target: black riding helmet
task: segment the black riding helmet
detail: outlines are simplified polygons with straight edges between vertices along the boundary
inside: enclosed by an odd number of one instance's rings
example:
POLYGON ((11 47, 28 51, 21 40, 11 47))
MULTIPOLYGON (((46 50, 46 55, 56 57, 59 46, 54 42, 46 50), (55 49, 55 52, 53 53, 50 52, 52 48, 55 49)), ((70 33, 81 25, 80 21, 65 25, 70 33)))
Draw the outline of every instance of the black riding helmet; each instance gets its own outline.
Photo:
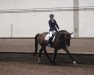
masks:
POLYGON ((54 17, 54 14, 50 14, 49 17, 52 18, 54 17))

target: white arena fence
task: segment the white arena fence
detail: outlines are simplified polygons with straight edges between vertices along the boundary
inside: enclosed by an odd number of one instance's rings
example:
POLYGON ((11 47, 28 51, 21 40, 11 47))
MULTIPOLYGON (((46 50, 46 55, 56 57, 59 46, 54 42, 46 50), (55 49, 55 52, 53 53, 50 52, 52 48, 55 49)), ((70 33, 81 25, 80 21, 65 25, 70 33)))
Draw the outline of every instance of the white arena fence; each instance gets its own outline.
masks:
MULTIPOLYGON (((6 38, 8 37, 4 38, 0 38, 0 52, 22 52, 33 53, 35 49, 34 48, 34 43, 35 45, 34 38, 30 37, 22 37, 24 38, 20 37, 6 38)), ((72 38, 71 40, 71 44, 69 48, 68 46, 68 48, 71 53, 78 54, 94 54, 94 38, 72 38)), ((53 48, 48 48, 47 46, 47 52, 49 53, 53 53, 54 49, 53 51, 53 48)), ((58 53, 66 53, 62 50, 59 50, 58 53)))

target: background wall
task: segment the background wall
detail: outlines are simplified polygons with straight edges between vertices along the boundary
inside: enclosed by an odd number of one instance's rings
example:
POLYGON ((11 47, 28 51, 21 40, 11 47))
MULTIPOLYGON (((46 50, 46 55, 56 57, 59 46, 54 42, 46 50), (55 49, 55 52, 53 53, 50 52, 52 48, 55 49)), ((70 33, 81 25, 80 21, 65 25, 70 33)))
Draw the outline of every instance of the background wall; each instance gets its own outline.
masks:
MULTIPOLYGON (((73 20, 74 22, 73 17, 73 13, 74 11, 69 9, 74 9, 72 8, 73 6, 73 1, 75 0, 57 0, 59 1, 55 0, 0 0, 0 37, 11 37, 11 25, 13 25, 12 36, 15 37, 33 37, 38 33, 45 32, 49 30, 48 19, 49 21, 49 14, 53 13, 55 16, 55 20, 56 18, 57 22, 61 29, 68 30, 66 31, 72 32, 74 31, 73 20), (38 8, 42 8, 42 10, 53 9, 53 10, 57 8, 58 10, 58 8, 64 10, 62 11, 57 11, 41 12, 29 12, 31 11, 27 12, 17 13, 13 13, 10 11, 17 11, 21 10, 22 11, 26 9, 31 10, 36 9, 37 7, 37 10, 41 10, 38 8), (2 13, 2 11, 4 12, 9 11, 12 13, 2 13)), ((79 13, 79 37, 94 37, 93 29, 94 27, 94 20, 93 22, 94 18, 94 2, 93 0, 79 0, 79 8, 89 8, 87 9, 93 8, 92 10, 80 10, 79 13)))
POLYGON ((84 9, 84 10, 79 12, 79 28, 80 36, 83 37, 94 37, 94 31, 93 33, 94 29, 94 0, 79 0, 79 7, 83 8, 88 8, 86 10, 84 9), (90 11, 90 9, 91 9, 91 10, 90 11))
POLYGON ((53 13, 54 14, 59 26, 60 26, 61 29, 65 29, 69 31, 69 32, 73 32, 73 19, 72 12, 37 12, 33 13, 34 12, 30 13, 21 13, 5 14, 0 14, 0 18, 2 22, 1 22, 0 26, 2 26, 0 29, 1 32, 0 33, 1 38, 3 36, 7 36, 9 37, 11 33, 10 30, 11 32, 11 24, 13 24, 13 37, 31 37, 35 36, 35 34, 43 32, 49 31, 49 27, 48 22, 49 18, 49 14, 53 13), (66 17, 67 16, 69 17, 66 17))

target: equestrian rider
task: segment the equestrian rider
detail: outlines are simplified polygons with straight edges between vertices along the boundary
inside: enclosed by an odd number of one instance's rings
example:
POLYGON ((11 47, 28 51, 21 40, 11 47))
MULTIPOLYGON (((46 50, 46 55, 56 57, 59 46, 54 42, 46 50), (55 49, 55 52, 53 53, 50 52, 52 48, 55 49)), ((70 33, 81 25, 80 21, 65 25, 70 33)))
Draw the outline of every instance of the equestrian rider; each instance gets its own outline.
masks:
POLYGON ((49 28, 49 32, 46 36, 45 39, 50 45, 52 41, 53 42, 54 40, 53 41, 51 40, 56 37, 53 37, 53 35, 55 32, 58 34, 59 27, 55 19, 54 20, 54 15, 52 14, 49 15, 50 19, 49 21, 48 21, 50 29, 49 28))
POLYGON ((54 16, 55 15, 51 14, 48 16, 50 17, 49 24, 50 30, 48 31, 56 31, 58 33, 59 26, 58 25, 55 19, 54 20, 54 16))
POLYGON ((50 29, 49 30, 50 37, 52 37, 52 35, 54 32, 54 31, 58 33, 59 27, 55 19, 54 20, 54 15, 52 14, 49 15, 50 19, 49 21, 48 21, 50 29))
POLYGON ((53 38, 52 36, 55 31, 58 35, 58 33, 59 27, 55 19, 54 20, 54 15, 52 14, 49 15, 50 19, 49 21, 48 21, 50 29, 49 30, 50 39, 49 37, 49 43, 51 43, 53 38))

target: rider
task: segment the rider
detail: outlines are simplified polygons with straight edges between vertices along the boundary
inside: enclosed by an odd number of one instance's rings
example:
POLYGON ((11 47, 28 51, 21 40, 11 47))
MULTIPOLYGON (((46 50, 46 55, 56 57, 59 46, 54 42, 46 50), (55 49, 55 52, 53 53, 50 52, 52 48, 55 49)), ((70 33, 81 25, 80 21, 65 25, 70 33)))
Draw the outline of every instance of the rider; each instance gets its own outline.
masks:
POLYGON ((49 42, 50 44, 52 40, 52 36, 55 31, 58 35, 58 33, 59 27, 55 19, 54 20, 54 15, 52 14, 49 15, 50 19, 49 21, 48 21, 50 29, 49 28, 50 39, 49 37, 49 42))
POLYGON ((51 14, 48 16, 50 17, 49 24, 50 30, 48 31, 56 31, 58 33, 59 26, 58 25, 55 19, 54 20, 54 16, 55 15, 51 14))

